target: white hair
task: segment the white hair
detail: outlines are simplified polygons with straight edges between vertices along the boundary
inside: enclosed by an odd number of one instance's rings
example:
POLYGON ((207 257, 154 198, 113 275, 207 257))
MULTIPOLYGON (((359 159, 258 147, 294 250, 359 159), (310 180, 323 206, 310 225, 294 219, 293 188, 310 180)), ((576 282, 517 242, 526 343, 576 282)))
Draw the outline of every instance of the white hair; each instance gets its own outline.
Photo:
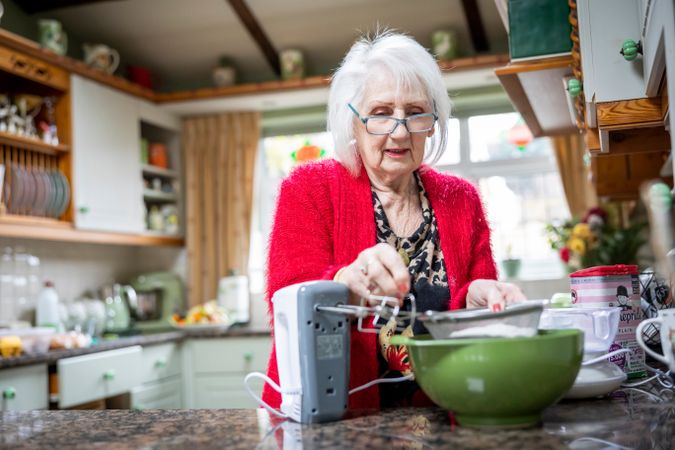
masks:
POLYGON ((356 106, 362 102, 368 80, 376 73, 385 72, 394 78, 398 89, 405 88, 419 89, 427 98, 429 104, 434 106, 438 119, 435 130, 425 151, 424 161, 433 165, 439 159, 446 147, 451 104, 438 64, 432 55, 411 37, 400 33, 386 30, 371 36, 363 36, 352 46, 339 67, 333 75, 329 94, 327 128, 332 134, 335 146, 335 156, 354 176, 358 176, 361 164, 355 144, 354 135, 355 117, 347 105, 350 103, 356 106))

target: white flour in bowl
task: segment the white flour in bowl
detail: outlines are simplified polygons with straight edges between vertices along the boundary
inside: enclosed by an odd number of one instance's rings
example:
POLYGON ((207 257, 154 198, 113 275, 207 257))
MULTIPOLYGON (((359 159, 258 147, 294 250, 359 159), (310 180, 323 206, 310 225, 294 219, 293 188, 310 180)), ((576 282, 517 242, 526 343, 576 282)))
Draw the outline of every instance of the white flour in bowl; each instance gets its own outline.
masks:
POLYGON ((450 334, 449 338, 489 337, 534 337, 537 333, 537 329, 520 327, 508 324, 498 323, 477 327, 472 327, 456 331, 450 334))

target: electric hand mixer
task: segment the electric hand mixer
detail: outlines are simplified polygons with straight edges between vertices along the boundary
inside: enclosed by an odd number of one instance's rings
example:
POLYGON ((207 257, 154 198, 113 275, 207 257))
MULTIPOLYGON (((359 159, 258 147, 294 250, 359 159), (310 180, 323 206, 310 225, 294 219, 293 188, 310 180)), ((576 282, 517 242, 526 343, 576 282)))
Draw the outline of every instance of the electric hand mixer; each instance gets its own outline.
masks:
POLYGON ((392 297, 370 296, 369 301, 376 304, 368 306, 349 305, 349 290, 345 285, 330 281, 313 281, 289 286, 278 290, 272 297, 274 309, 274 335, 280 386, 261 373, 252 373, 247 376, 245 382, 254 377, 263 378, 282 394, 281 413, 268 406, 247 388, 252 396, 273 413, 303 423, 327 422, 341 419, 346 411, 348 395, 378 382, 403 381, 399 379, 376 380, 349 392, 350 338, 352 319, 356 319, 358 332, 378 333, 382 321, 396 320, 397 330, 402 331, 416 316, 414 296, 409 295, 411 311, 400 310, 398 299, 392 297), (363 319, 371 316, 373 328, 364 327, 363 319))

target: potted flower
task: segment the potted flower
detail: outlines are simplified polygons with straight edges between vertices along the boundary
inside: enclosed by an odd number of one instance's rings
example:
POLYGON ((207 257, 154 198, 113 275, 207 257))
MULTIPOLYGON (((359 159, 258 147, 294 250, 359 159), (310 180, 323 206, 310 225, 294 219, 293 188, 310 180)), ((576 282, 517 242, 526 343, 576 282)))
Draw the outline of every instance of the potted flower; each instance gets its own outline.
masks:
POLYGON ((621 226, 616 216, 610 208, 595 207, 589 210, 581 220, 577 218, 556 224, 547 224, 546 230, 549 243, 554 250, 558 251, 561 260, 569 272, 584 268, 602 265, 627 264, 637 264, 637 252, 646 241, 643 232, 646 224, 642 222, 637 222, 625 227, 621 226))
POLYGON ((521 259, 512 256, 512 246, 509 242, 506 247, 506 257, 501 262, 501 266, 503 271, 507 278, 515 278, 518 276, 521 266, 521 259))

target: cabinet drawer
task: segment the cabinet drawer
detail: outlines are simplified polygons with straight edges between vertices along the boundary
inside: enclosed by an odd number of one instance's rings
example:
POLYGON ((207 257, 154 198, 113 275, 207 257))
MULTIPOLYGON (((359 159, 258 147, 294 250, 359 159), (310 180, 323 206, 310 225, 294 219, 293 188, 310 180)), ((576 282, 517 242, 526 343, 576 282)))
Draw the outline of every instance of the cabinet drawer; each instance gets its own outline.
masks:
POLYGON ((2 405, 1 411, 19 410, 48 409, 48 374, 46 365, 35 365, 31 366, 0 370, 0 389, 2 405))
POLYGON ((163 381, 145 384, 131 390, 131 408, 140 410, 147 409, 178 409, 182 408, 182 402, 181 381, 179 377, 173 377, 163 381))
POLYGON ((138 346, 130 347, 59 360, 57 364, 59 379, 59 407, 63 408, 128 392, 134 387, 141 384, 141 380, 139 368, 142 361, 142 348, 138 346))
POLYGON ((154 346, 143 347, 142 355, 141 378, 141 382, 145 383, 159 380, 163 378, 180 374, 181 370, 180 351, 176 343, 168 343, 154 346))
MULTIPOLYGON (((244 387, 244 380, 245 374, 238 374, 236 375, 199 375, 195 378, 194 385, 194 390, 195 408, 217 409, 222 408, 255 408, 260 407, 248 393, 244 387)), ((263 383, 262 380, 255 379, 250 381, 250 385, 252 389, 257 395, 261 395, 263 383)))
POLYGON ((67 72, 57 67, 37 59, 9 49, 5 47, 0 46, 0 69, 22 77, 27 78, 45 85, 62 90, 67 90, 69 85, 69 77, 67 72))
POLYGON ((271 348, 271 338, 234 338, 191 340, 191 348, 193 363, 193 372, 198 373, 212 373, 216 372, 245 373, 252 371, 265 371, 271 348))

